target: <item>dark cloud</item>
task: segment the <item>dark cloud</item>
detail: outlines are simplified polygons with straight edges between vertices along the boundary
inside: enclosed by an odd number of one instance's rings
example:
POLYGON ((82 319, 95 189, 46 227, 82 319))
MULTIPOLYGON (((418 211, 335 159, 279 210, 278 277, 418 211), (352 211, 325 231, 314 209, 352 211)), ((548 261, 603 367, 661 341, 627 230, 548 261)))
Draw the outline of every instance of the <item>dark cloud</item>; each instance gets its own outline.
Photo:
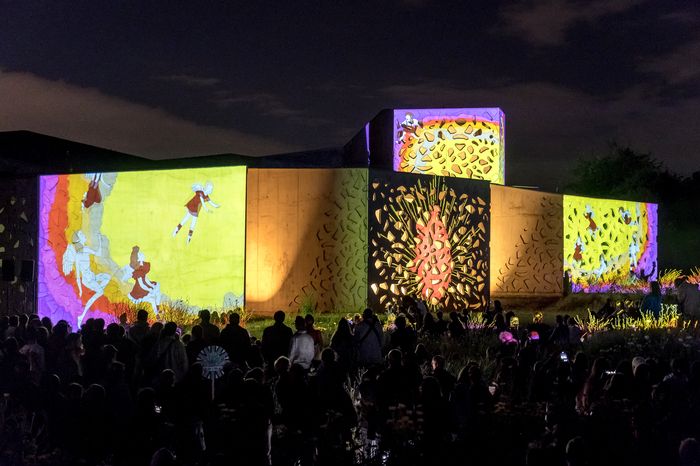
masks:
POLYGON ((19 130, 29 130, 156 159, 219 153, 232 153, 256 155, 299 149, 294 145, 281 143, 270 138, 261 138, 230 129, 198 124, 178 117, 161 110, 106 95, 98 90, 79 87, 62 82, 43 79, 28 73, 0 72, 0 131, 19 130))
POLYGON ((221 80, 217 78, 195 76, 184 74, 174 74, 176 75, 158 76, 154 77, 154 79, 180 84, 192 87, 210 87, 215 86, 221 82, 221 80))
POLYGON ((663 78, 664 82, 673 85, 696 84, 700 79, 700 33, 691 41, 681 45, 674 51, 666 55, 643 61, 639 65, 640 71, 656 74, 663 78))
POLYGON ((564 44, 566 35, 570 28, 578 23, 588 23, 606 16, 622 13, 641 3, 645 0, 596 0, 585 2, 566 0, 538 0, 515 3, 505 6, 501 11, 501 26, 494 32, 501 33, 506 33, 538 46, 558 46, 564 44))

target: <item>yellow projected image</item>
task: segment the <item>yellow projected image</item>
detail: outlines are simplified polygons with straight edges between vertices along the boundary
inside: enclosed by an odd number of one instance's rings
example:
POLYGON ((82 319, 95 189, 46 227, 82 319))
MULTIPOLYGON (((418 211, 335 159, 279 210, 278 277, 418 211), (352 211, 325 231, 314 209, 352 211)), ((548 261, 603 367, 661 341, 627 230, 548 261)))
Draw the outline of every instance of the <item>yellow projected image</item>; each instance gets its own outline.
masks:
POLYGON ((230 308, 243 303, 245 235, 246 167, 241 167, 215 168, 43 176, 40 181, 41 203, 39 287, 39 303, 45 315, 75 323, 79 326, 86 318, 97 317, 112 319, 128 305, 137 305, 155 315, 170 304, 192 313, 203 307, 230 308))
POLYGON ((161 291, 169 290, 168 294, 190 303, 208 306, 221 306, 225 295, 232 292, 237 298, 243 295, 245 204, 245 167, 119 173, 109 197, 109 209, 105 209, 102 224, 102 234, 108 239, 112 258, 119 264, 129 264, 133 247, 137 246, 150 264, 149 279, 160 283, 161 291), (211 193, 201 195, 196 192, 206 193, 208 184, 212 187, 211 193), (179 232, 173 235, 180 224, 179 232))
POLYGON ((656 240, 657 224, 657 208, 656 204, 627 201, 587 198, 574 196, 564 196, 564 270, 570 274, 573 291, 609 291, 615 286, 637 280, 649 280, 656 276, 656 266, 657 246, 656 240))

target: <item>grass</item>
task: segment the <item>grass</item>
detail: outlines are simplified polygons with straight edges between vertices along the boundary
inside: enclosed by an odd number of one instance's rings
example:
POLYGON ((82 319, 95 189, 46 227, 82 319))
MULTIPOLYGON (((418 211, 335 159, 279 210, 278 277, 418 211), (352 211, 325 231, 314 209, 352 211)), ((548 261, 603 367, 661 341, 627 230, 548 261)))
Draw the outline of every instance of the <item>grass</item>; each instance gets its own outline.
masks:
MULTIPOLYGON (((335 313, 314 314, 315 323, 314 326, 322 332, 324 344, 328 344, 333 333, 337 326, 339 319, 344 318, 352 317, 351 315, 335 313)), ((261 338, 264 328, 273 324, 273 319, 269 316, 257 316, 253 315, 246 321, 244 325, 251 335, 259 339, 261 338)), ((287 313, 285 324, 293 328, 296 315, 306 315, 303 313, 295 314, 287 313)))

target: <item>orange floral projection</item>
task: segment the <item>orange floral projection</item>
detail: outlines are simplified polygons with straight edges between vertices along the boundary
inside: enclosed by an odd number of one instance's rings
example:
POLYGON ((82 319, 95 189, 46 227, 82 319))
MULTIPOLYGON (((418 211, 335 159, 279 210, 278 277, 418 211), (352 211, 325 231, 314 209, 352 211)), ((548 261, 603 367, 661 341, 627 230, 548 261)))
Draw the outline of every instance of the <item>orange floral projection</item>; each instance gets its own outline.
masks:
POLYGON ((406 296, 424 300, 427 304, 452 309, 463 308, 478 309, 487 304, 489 295, 489 263, 488 258, 489 236, 489 187, 487 182, 460 180, 444 177, 426 177, 419 175, 383 172, 372 172, 369 207, 370 214, 369 237, 370 258, 368 269, 370 287, 369 302, 378 309, 393 305, 406 296))

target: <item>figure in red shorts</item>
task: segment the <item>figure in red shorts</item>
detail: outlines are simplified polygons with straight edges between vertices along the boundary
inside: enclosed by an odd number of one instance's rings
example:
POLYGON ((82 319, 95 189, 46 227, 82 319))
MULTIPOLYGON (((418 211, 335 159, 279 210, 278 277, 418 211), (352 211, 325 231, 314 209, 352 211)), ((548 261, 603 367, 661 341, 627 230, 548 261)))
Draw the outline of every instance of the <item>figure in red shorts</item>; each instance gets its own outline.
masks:
POLYGON ((130 300, 136 304, 144 302, 150 303, 155 315, 158 315, 158 306, 161 301, 160 285, 156 282, 150 281, 147 276, 151 269, 151 263, 145 261, 145 256, 141 251, 136 252, 137 258, 136 266, 131 274, 135 282, 133 287, 128 296, 130 300))
POLYGON ((215 203, 209 197, 213 190, 213 186, 211 182, 207 182, 204 187, 198 184, 193 185, 192 188, 194 195, 187 203, 185 206, 187 211, 181 222, 177 225, 172 234, 174 238, 182 228, 190 220, 190 226, 186 242, 189 244, 191 240, 197 221, 199 213, 202 208, 207 212, 212 212, 207 208, 207 204, 217 209, 220 206, 215 203))
POLYGON ((102 180, 102 173, 94 173, 96 174, 87 175, 85 176, 89 176, 90 180, 87 191, 85 193, 82 200, 82 209, 89 209, 92 205, 102 203, 102 196, 100 190, 100 181, 108 187, 112 187, 102 180))

